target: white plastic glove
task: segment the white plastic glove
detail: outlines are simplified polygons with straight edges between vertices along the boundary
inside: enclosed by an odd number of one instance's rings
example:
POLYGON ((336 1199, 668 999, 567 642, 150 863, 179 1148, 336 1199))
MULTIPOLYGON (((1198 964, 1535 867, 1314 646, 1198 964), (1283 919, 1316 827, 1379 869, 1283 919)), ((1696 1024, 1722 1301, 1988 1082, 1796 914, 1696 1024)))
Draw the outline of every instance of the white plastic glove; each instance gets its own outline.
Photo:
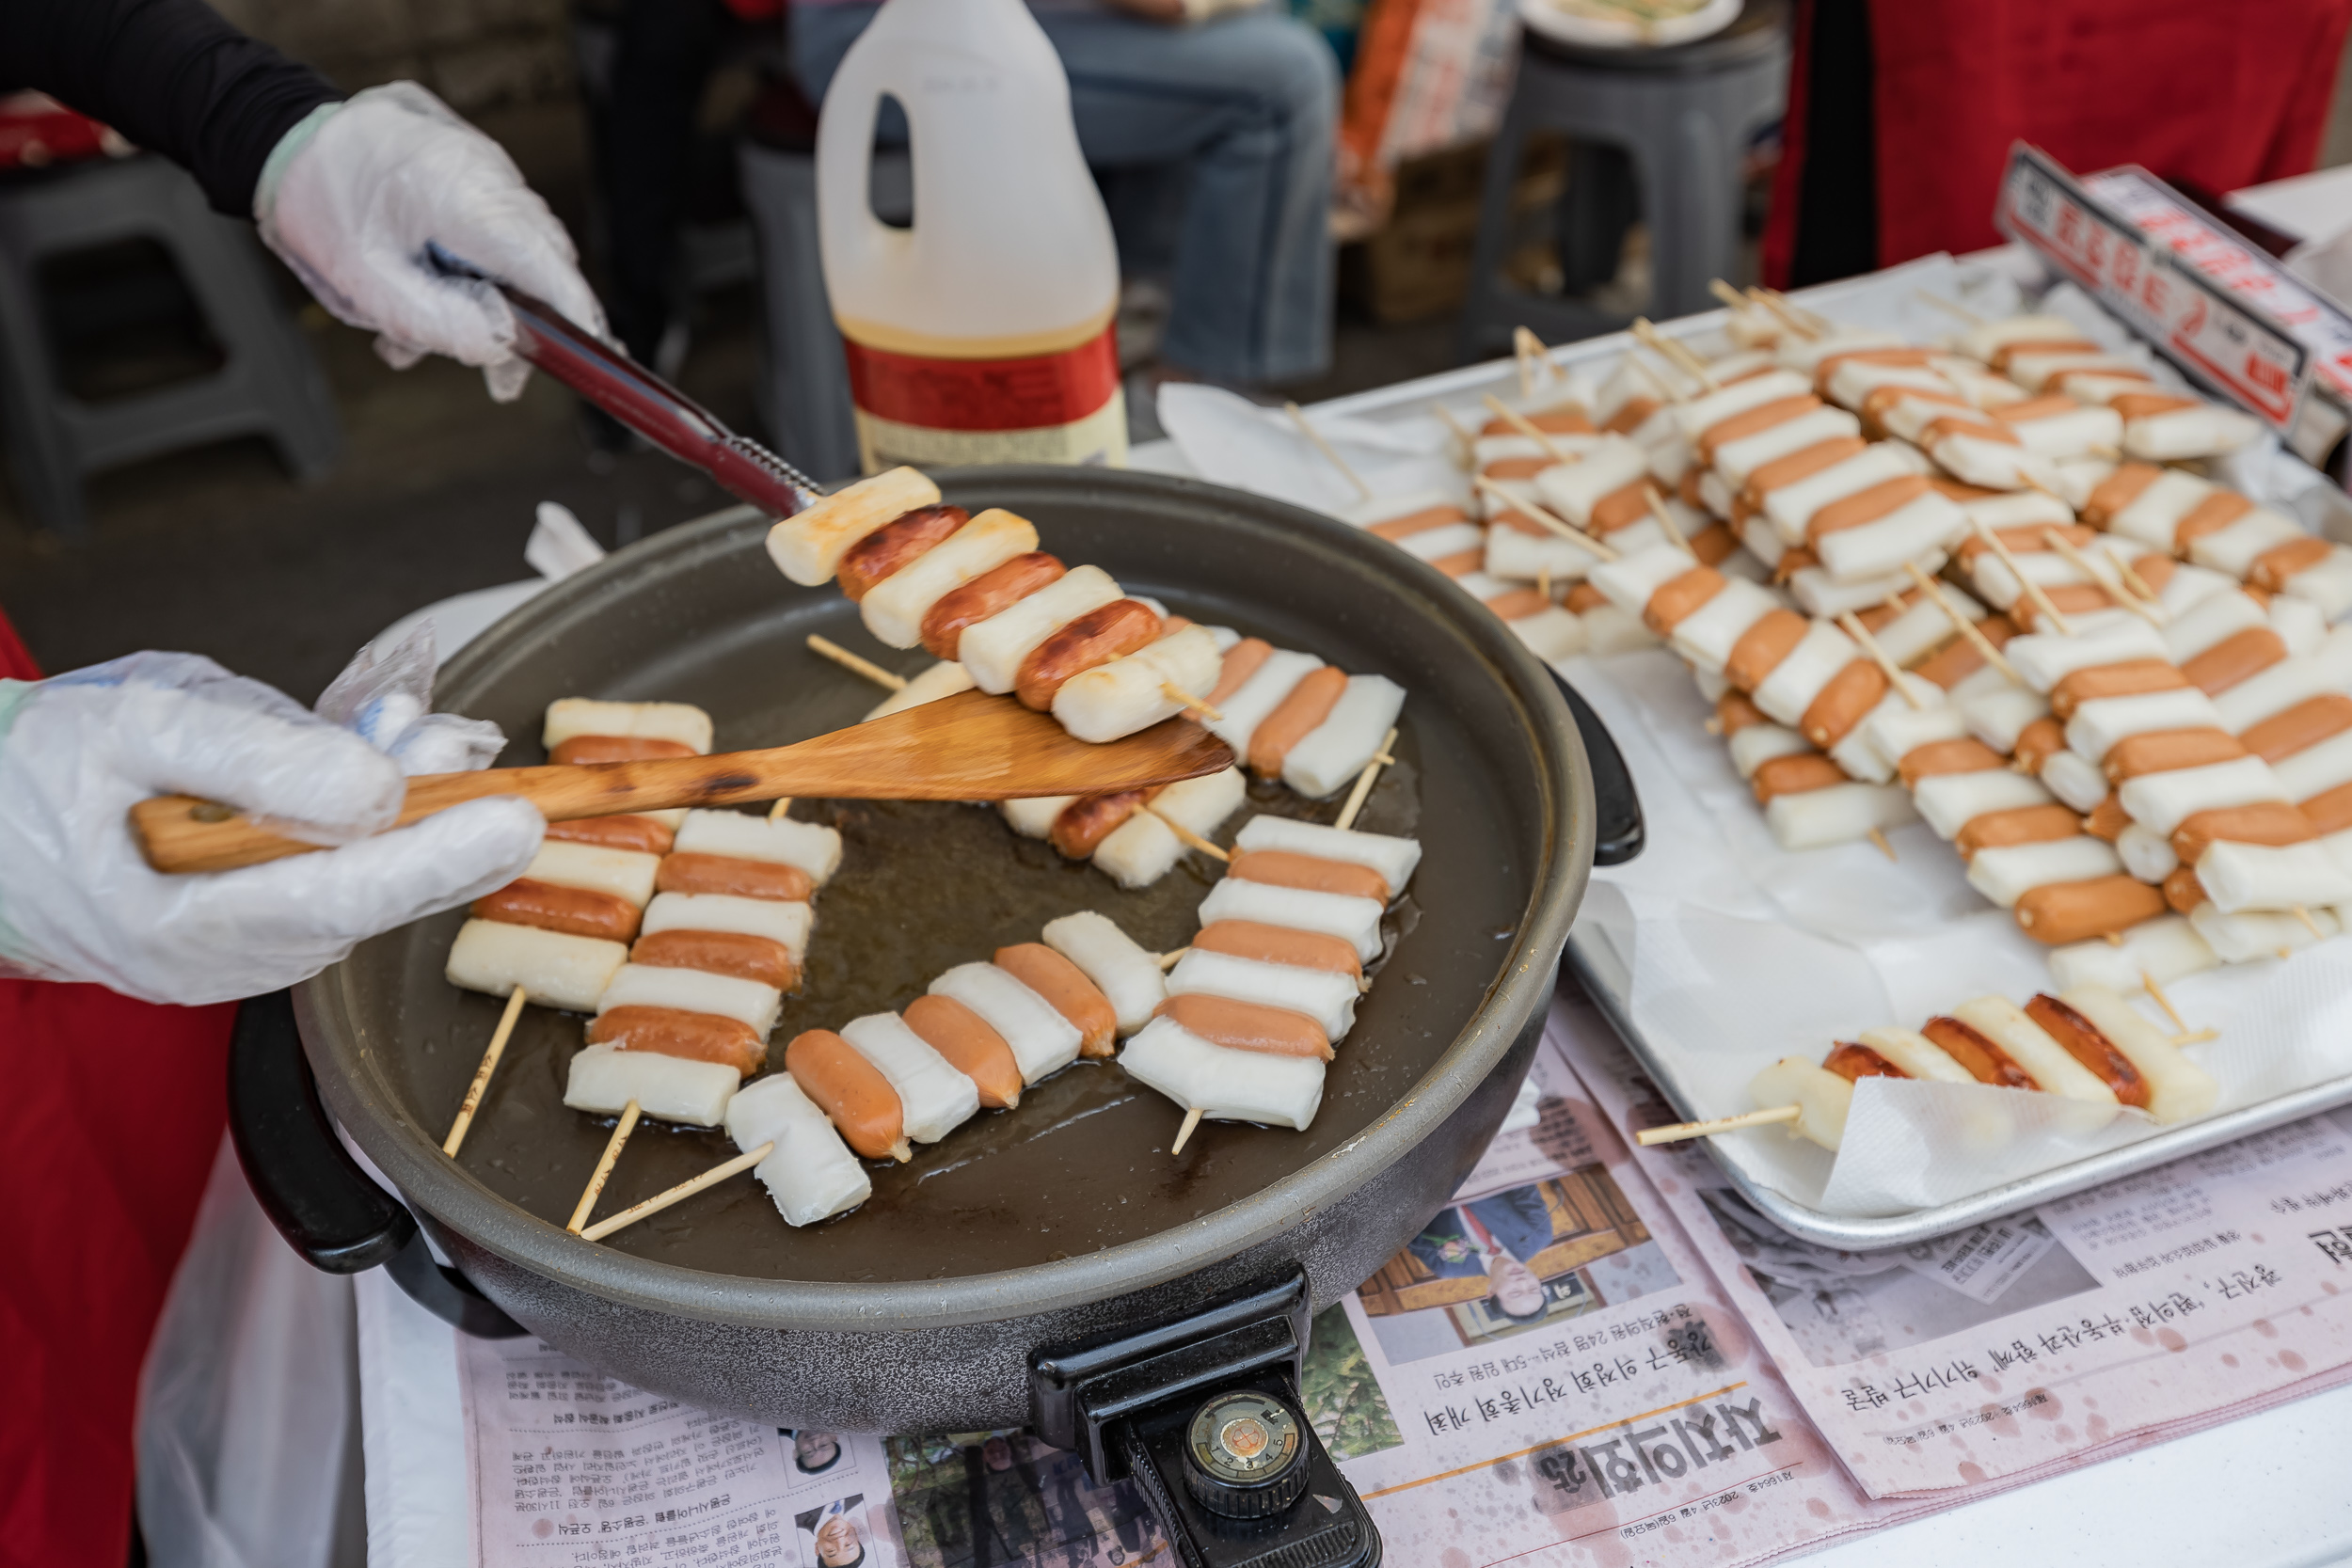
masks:
POLYGON ((342 103, 324 106, 291 130, 272 152, 256 190, 255 215, 262 237, 331 312, 353 325, 376 331, 378 353, 399 369, 434 351, 484 369, 492 397, 501 403, 518 397, 530 371, 514 351, 516 329, 511 311, 495 290, 480 281, 443 276, 426 259, 428 243, 545 301, 585 328, 604 334, 605 315, 580 272, 571 238, 501 147, 414 82, 397 82, 360 92, 342 103))
POLYGON ((396 816, 405 788, 394 758, 275 690, 190 654, 143 653, 38 683, 0 681, 0 969, 55 980, 91 981, 151 1002, 199 1004, 266 992, 305 979, 342 958, 362 939, 469 900, 513 879, 532 857, 545 830, 537 808, 514 797, 472 800, 395 832, 374 834, 396 816), (165 877, 145 864, 125 815, 143 797, 182 791, 231 804, 338 847, 227 872, 165 877))

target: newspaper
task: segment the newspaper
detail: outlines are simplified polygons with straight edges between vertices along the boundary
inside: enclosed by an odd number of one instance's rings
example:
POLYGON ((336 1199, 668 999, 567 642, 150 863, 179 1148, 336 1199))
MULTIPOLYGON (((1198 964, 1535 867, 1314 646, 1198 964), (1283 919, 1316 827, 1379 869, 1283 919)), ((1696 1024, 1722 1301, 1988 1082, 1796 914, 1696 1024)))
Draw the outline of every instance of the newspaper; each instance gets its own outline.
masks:
MULTIPOLYGON (((1876 1253, 1838 1252, 1788 1237, 1749 1208, 1703 1148, 1680 1144, 1638 1150, 1638 1160, 1745 1323, 1856 1481, 1879 1498, 2027 1480, 2248 1413, 2352 1378, 2352 1111, 2337 1110, 1931 1243, 1876 1253)), ((1565 999, 1555 1016, 1578 1073, 1616 1126, 1636 1128, 1677 1120, 1590 1005, 1565 999)))
MULTIPOLYGON (((1704 1153, 1629 1149, 1614 1129, 1666 1116, 1597 1012, 1564 994, 1513 1113, 1452 1201, 1359 1290, 1315 1318, 1300 1389, 1308 1418, 1374 1513, 1392 1563, 1736 1565, 1766 1562, 2305 1393, 2352 1373, 2352 1131, 2325 1117, 1898 1256, 1860 1257, 1807 1247, 1742 1211, 1704 1153)), ((1167 1563, 1169 1548, 1132 1481, 1094 1487, 1075 1457, 1014 1430, 882 1437, 777 1430, 643 1393, 530 1340, 466 1342, 460 1355, 480 1568, 839 1568, 1167 1563)))

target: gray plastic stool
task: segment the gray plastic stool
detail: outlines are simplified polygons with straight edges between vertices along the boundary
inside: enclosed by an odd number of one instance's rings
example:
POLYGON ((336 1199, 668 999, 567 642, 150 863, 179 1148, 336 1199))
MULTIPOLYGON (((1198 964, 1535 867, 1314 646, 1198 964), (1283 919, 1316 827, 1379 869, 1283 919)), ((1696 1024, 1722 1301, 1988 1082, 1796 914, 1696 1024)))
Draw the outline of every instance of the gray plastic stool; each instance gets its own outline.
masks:
MULTIPOLYGON (((757 386, 761 415, 781 454, 822 481, 856 476, 861 467, 844 351, 824 287, 818 231, 814 153, 744 143, 739 154, 742 197, 752 217, 759 253, 763 314, 763 361, 757 386)), ((876 150, 872 161, 872 201, 883 221, 903 222, 913 211, 911 165, 905 150, 876 150)))
POLYGON ((87 473, 182 448, 255 433, 269 436, 296 479, 307 481, 324 474, 339 454, 340 432, 328 388, 314 359, 278 299, 247 227, 211 211, 192 177, 156 157, 144 157, 79 166, 43 181, 0 190, 0 420, 20 495, 35 521, 69 539, 87 534, 81 481, 87 473), (135 238, 151 238, 167 249, 226 356, 216 372, 93 405, 73 397, 64 388, 41 310, 37 271, 43 258, 135 238))
POLYGON ((1664 319, 1709 309, 1708 281, 1740 273, 1743 153, 1749 135, 1782 111, 1789 53, 1782 0, 1751 0, 1741 17, 1723 32, 1686 45, 1650 50, 1576 50, 1527 31, 1509 104, 1489 158, 1459 345, 1464 359, 1482 357, 1523 324, 1549 341, 1565 341, 1621 329, 1629 319, 1578 302, 1513 289, 1501 275, 1512 238, 1511 190, 1529 137, 1541 133, 1564 133, 1578 142, 1561 235, 1564 269, 1577 282, 1594 281, 1597 251, 1613 261, 1636 196, 1649 232, 1653 280, 1648 313, 1664 319), (1620 163, 1587 144, 1623 150, 1632 165, 1629 189, 1620 163))

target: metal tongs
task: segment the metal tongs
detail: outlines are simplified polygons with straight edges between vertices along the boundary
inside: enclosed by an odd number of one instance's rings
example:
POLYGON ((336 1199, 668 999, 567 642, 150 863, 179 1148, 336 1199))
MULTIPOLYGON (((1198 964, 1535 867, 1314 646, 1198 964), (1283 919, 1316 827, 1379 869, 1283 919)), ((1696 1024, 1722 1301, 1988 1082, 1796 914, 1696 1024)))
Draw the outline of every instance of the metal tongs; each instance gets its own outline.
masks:
POLYGON ((564 384, 668 454, 706 472, 725 490, 778 517, 789 516, 822 494, 814 480, 758 443, 733 431, 685 394, 537 297, 498 280, 434 243, 427 244, 427 260, 445 276, 471 278, 498 290, 515 316, 519 356, 564 384))

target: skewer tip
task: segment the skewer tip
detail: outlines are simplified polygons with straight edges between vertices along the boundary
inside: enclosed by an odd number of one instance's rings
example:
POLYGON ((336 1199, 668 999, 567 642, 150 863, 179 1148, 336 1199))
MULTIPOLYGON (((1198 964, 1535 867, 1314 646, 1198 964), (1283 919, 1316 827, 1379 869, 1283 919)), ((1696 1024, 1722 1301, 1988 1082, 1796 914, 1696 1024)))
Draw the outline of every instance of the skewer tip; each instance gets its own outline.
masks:
POLYGON ((1169 1151, 1171 1157, 1180 1154, 1203 1117, 1203 1111, 1197 1107, 1188 1110, 1182 1125, 1171 1145, 1169 1151))

